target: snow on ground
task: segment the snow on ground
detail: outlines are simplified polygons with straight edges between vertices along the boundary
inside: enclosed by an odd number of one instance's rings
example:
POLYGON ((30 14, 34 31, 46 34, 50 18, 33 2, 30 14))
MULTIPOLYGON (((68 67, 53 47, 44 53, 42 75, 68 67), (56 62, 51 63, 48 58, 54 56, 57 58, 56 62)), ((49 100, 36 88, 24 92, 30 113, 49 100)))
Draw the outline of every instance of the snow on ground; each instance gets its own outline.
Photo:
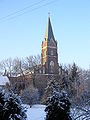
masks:
POLYGON ((45 117, 45 110, 44 112, 45 108, 45 105, 34 105, 30 108, 31 107, 27 105, 26 107, 27 109, 27 113, 26 111, 27 116, 27 120, 46 120, 44 119, 45 117))
MULTIPOLYGON (((30 106, 29 105, 25 105, 23 106, 27 108, 27 113, 26 111, 27 116, 27 120, 45 120, 45 115, 46 117, 45 111, 44 111, 46 106, 44 105, 33 105, 30 109, 30 106)), ((86 117, 84 116, 85 114, 83 111, 79 110, 78 111, 75 107, 75 109, 71 109, 71 113, 72 119, 76 118, 78 119, 76 120, 81 120, 86 117), (82 116, 78 118, 77 117, 81 115, 82 116)), ((83 120, 90 120, 87 118, 85 119, 83 120)), ((90 118, 90 117, 89 116, 89 118, 90 118)))

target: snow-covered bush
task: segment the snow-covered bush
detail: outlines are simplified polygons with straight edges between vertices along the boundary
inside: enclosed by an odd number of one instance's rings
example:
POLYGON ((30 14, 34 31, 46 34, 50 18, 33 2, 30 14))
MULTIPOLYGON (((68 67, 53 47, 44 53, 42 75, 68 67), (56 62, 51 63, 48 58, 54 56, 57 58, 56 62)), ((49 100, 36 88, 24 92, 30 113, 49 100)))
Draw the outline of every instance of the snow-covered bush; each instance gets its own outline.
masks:
POLYGON ((0 90, 0 120, 26 120, 26 118, 25 109, 22 107, 20 98, 12 92, 8 92, 4 90, 0 90))
POLYGON ((78 106, 74 106, 74 109, 72 106, 71 111, 71 115, 74 120, 90 120, 90 100, 85 103, 79 106, 78 104, 78 106))
POLYGON ((31 87, 27 87, 29 88, 24 89, 21 94, 21 97, 23 104, 27 104, 31 106, 34 104, 38 104, 39 102, 39 94, 38 89, 31 87))
POLYGON ((71 120, 71 118, 69 114, 70 112, 70 105, 71 105, 68 98, 67 98, 66 94, 62 92, 63 93, 55 92, 54 93, 51 97, 48 98, 45 111, 46 113, 46 120, 71 120))

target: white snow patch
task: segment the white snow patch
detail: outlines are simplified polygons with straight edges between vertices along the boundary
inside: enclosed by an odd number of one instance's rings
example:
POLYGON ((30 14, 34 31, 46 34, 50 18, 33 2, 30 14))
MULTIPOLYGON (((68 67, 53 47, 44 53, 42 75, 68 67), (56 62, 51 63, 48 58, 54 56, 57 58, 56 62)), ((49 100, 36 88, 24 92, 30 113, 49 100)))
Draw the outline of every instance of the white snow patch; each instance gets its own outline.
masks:
POLYGON ((27 120, 45 120, 45 115, 46 117, 45 111, 44 111, 46 106, 44 105, 34 105, 30 108, 31 107, 27 105, 25 106, 27 109, 27 113, 26 111, 27 116, 27 120))
POLYGON ((0 76, 0 86, 4 86, 8 83, 10 86, 10 82, 7 76, 0 76))

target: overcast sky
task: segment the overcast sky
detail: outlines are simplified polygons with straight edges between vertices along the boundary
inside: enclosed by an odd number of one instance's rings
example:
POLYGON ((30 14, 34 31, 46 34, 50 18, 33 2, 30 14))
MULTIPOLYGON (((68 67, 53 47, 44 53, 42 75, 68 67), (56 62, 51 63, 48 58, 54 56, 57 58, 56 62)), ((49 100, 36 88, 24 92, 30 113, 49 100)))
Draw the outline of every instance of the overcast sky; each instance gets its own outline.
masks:
POLYGON ((58 43, 58 55, 59 63, 64 64, 66 64, 76 62, 76 64, 85 69, 90 68, 90 0, 0 0, 0 61, 7 58, 12 57, 10 58, 19 57, 23 57, 31 55, 36 55, 41 53, 41 44, 44 39, 48 17, 48 12, 50 12, 51 23, 53 29, 54 35, 58 43))

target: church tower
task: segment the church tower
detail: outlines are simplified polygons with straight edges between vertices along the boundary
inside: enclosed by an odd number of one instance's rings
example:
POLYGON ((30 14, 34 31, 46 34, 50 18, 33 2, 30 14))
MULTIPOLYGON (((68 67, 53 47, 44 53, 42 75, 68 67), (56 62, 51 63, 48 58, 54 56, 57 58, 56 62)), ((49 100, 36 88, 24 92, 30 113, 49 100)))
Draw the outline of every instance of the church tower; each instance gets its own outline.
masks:
POLYGON ((42 41, 41 50, 41 62, 43 70, 43 73, 46 74, 58 74, 58 58, 57 47, 57 43, 54 37, 54 36, 51 24, 50 17, 48 17, 48 21, 46 29, 45 37, 43 43, 42 41))

